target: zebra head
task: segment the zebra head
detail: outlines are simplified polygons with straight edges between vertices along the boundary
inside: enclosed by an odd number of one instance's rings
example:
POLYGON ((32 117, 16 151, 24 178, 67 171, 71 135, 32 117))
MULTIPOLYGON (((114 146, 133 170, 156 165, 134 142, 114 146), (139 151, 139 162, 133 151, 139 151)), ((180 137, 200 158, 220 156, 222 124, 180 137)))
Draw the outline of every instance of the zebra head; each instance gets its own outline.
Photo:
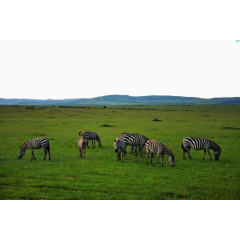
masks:
POLYGON ((168 159, 171 166, 172 167, 176 166, 175 165, 175 162, 174 155, 169 156, 169 159, 168 159))
POLYGON ((221 154, 221 149, 219 150, 214 152, 214 154, 215 160, 219 160, 219 158, 221 154))
POLYGON ((114 142, 114 150, 117 154, 120 149, 120 143, 119 145, 120 141, 119 139, 115 139, 114 142))
POLYGON ((102 147, 101 140, 99 136, 97 136, 96 139, 98 143, 99 147, 102 147))
POLYGON ((120 139, 118 138, 114 140, 114 147, 115 151, 117 154, 118 161, 119 160, 121 160, 121 154, 122 144, 120 139))
POLYGON ((19 158, 20 159, 23 157, 27 149, 27 146, 25 142, 20 149, 19 158))
POLYGON ((212 141, 210 143, 210 150, 211 148, 214 152, 214 154, 215 160, 219 160, 220 154, 221 156, 221 149, 219 145, 212 141))

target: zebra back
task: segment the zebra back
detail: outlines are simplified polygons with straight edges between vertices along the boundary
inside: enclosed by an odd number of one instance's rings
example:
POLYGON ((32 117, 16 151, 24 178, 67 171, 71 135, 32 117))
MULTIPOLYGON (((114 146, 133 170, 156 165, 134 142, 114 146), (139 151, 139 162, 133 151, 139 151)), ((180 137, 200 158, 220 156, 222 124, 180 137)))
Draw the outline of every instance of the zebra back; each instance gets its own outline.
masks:
POLYGON ((21 149, 25 149, 25 150, 29 148, 37 149, 39 148, 48 147, 49 145, 49 140, 46 138, 35 138, 37 139, 32 139, 24 143, 22 147, 21 148, 21 149))
POLYGON ((124 141, 126 145, 137 146, 144 146, 146 143, 148 139, 148 138, 143 135, 135 133, 134 134, 132 133, 122 133, 120 136, 120 138, 124 141))
POLYGON ((204 146, 208 146, 209 145, 210 147, 210 143, 208 139, 206 138, 189 137, 184 137, 182 141, 183 147, 186 148, 192 147, 192 148, 196 150, 200 150, 204 148, 204 146))
POLYGON ((92 131, 85 131, 80 135, 82 135, 84 139, 91 140, 96 140, 100 139, 97 133, 92 131))
POLYGON ((153 153, 158 153, 158 152, 162 154, 166 153, 169 156, 174 157, 172 150, 166 145, 163 143, 159 142, 155 140, 149 140, 147 141, 145 146, 147 150, 149 150, 153 153))

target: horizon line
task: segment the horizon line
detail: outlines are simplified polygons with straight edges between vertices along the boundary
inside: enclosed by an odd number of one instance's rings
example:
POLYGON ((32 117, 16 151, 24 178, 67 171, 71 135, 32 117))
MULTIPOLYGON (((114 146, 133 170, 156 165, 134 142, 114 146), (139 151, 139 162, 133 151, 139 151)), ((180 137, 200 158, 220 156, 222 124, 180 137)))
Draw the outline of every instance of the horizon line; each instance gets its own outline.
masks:
POLYGON ((27 100, 39 100, 44 101, 51 100, 55 101, 54 100, 58 101, 59 100, 67 100, 80 99, 78 100, 85 99, 90 99, 102 97, 111 96, 121 96, 138 97, 150 97, 150 96, 175 97, 193 98, 206 99, 224 98, 240 98, 240 95, 239 97, 237 96, 231 97, 227 96, 217 97, 201 97, 191 96, 173 95, 137 95, 137 96, 125 94, 107 94, 109 95, 104 95, 92 97, 81 97, 63 98, 46 98, 42 99, 36 98, 22 98, 14 97, 8 98, 4 97, 0 97, 0 99, 5 99, 12 100, 10 99, 27 100))

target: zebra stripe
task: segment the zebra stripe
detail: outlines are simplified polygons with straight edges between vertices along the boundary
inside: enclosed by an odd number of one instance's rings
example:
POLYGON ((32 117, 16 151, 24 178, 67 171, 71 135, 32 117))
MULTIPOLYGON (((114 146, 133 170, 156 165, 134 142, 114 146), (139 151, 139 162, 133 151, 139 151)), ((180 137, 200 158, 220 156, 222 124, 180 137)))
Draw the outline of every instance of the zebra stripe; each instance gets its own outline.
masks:
POLYGON ((148 139, 148 138, 143 135, 139 134, 126 133, 122 133, 120 136, 123 142, 124 141, 126 145, 130 145, 131 147, 131 153, 133 153, 134 146, 135 147, 140 147, 138 148, 139 149, 135 148, 135 154, 137 155, 140 150, 141 154, 142 157, 142 155, 143 149, 148 139))
POLYGON ((32 156, 31 161, 34 158, 36 160, 33 149, 38 149, 43 148, 44 152, 44 161, 46 158, 46 156, 47 152, 49 156, 49 160, 51 159, 50 154, 50 149, 49 140, 46 138, 35 138, 37 139, 32 139, 24 143, 20 149, 19 158, 20 159, 22 158, 28 148, 29 150, 30 148, 32 156))
POLYGON ((146 150, 147 164, 148 166, 148 163, 149 153, 151 158, 151 163, 153 167, 159 159, 160 155, 161 157, 161 164, 163 167, 164 154, 168 155, 170 164, 173 167, 175 164, 174 156, 171 149, 168 147, 163 143, 159 142, 155 140, 148 140, 146 143, 146 150), (153 156, 156 152, 157 155, 156 160, 154 164, 152 164, 152 160, 153 156))
POLYGON ((82 134, 80 130, 79 135, 79 136, 83 136, 84 141, 85 141, 88 148, 89 148, 88 142, 90 141, 88 140, 92 140, 92 144, 95 148, 95 139, 98 143, 99 147, 102 147, 101 142, 101 140, 97 133, 92 131, 84 131, 82 134))
POLYGON ((218 160, 220 156, 221 152, 221 148, 214 142, 213 141, 206 138, 188 137, 184 137, 186 138, 183 138, 181 146, 182 146, 183 152, 183 159, 185 159, 185 153, 187 152, 188 155, 191 160, 192 158, 190 154, 190 148, 192 148, 196 150, 204 150, 203 159, 204 161, 206 152, 208 152, 210 160, 212 159, 211 156, 209 149, 210 151, 210 149, 214 151, 215 160, 218 160))

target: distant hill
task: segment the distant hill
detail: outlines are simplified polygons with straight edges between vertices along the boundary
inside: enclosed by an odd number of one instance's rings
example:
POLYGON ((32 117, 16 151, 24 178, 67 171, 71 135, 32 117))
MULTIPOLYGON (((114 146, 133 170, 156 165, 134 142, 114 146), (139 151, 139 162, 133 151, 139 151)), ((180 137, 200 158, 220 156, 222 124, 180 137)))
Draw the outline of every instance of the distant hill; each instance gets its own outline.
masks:
POLYGON ((65 106, 88 105, 108 105, 106 106, 113 105, 240 105, 240 97, 226 98, 214 98, 208 99, 191 97, 171 96, 159 96, 155 95, 151 96, 141 96, 137 97, 126 95, 107 95, 109 96, 104 96, 92 98, 65 99, 59 100, 54 100, 50 99, 46 100, 28 99, 8 99, 0 98, 0 105, 42 105, 65 106))

